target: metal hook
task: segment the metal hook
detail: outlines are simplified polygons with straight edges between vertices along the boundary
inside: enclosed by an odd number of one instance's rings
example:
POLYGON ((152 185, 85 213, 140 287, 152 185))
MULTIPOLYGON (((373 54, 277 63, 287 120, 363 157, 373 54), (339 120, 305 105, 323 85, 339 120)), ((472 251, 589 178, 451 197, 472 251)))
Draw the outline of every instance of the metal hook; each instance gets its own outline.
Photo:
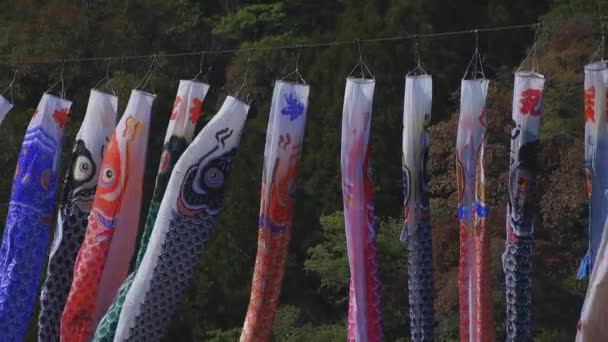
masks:
POLYGON ((606 17, 600 17, 601 29, 601 46, 600 44, 601 50, 601 58, 602 62, 604 60, 605 46, 606 21, 606 17))
POLYGON ((285 80, 290 77, 290 76, 295 75, 297 76, 296 83, 302 82, 300 83, 306 84, 306 82, 302 76, 299 71, 299 64, 302 46, 299 43, 297 46, 297 49, 298 47, 296 61, 295 70, 287 75, 281 79, 281 81, 285 80))
POLYGON ((201 56, 199 64, 199 71, 193 78, 193 80, 197 80, 199 76, 201 76, 203 73, 203 66, 206 52, 205 51, 201 51, 201 56))
POLYGON ((103 78, 93 87, 94 89, 99 87, 105 82, 103 81, 107 82, 108 86, 108 87, 112 93, 112 94, 116 96, 116 92, 113 87, 111 81, 110 72, 110 68, 112 59, 113 58, 110 57, 106 58, 107 63, 105 74, 103 78))
POLYGON ((530 50, 516 71, 517 72, 521 71, 528 59, 531 58, 531 62, 532 66, 531 71, 534 72, 538 72, 538 66, 536 54, 537 54, 537 47, 540 33, 542 26, 541 22, 533 25, 534 33, 534 39, 533 44, 530 50))
POLYGON ((480 79, 477 77, 481 76, 481 79, 485 79, 485 73, 483 67, 483 59, 479 50, 479 34, 478 36, 479 31, 478 29, 474 29, 469 32, 474 33, 474 50, 473 55, 470 60, 466 68, 464 73, 463 80, 469 76, 469 70, 473 67, 471 74, 473 80, 480 79))
POLYGON ((425 70, 423 68, 421 63, 421 59, 419 49, 419 36, 416 34, 412 35, 414 46, 414 55, 416 66, 412 69, 407 72, 406 76, 418 76, 425 75, 427 74, 425 70))
POLYGON ((355 70, 359 67, 361 71, 361 78, 365 79, 365 72, 367 72, 372 79, 375 78, 364 61, 363 58, 361 45, 361 41, 359 38, 355 38, 353 41, 354 44, 357 44, 358 49, 359 57, 358 61, 355 66, 351 71, 347 77, 351 77, 355 70))
POLYGON ((295 69, 297 73, 299 70, 299 65, 301 50, 302 46, 299 44, 296 46, 298 47, 296 60, 296 64, 295 69))
POLYGON ((136 89, 140 90, 144 91, 143 90, 151 78, 152 73, 154 69, 155 64, 158 57, 155 53, 152 57, 150 64, 142 79, 137 85, 135 88, 136 89))
POLYGON ((59 80, 57 81, 46 90, 45 93, 50 93, 59 83, 61 86, 60 92, 59 94, 61 98, 65 98, 65 92, 64 73, 65 59, 61 59, 61 65, 59 75, 59 80))
POLYGON ((240 86, 234 94, 234 97, 237 98, 242 90, 243 90, 247 80, 249 71, 250 64, 253 58, 253 56, 255 48, 251 48, 250 51, 248 59, 246 63, 246 66, 244 76, 242 82, 240 86))
POLYGON ((414 34, 413 38, 414 42, 414 53, 417 65, 419 68, 421 65, 420 59, 419 48, 418 35, 414 34))
POLYGON ((478 34, 478 29, 474 29, 473 31, 475 40, 475 51, 478 51, 478 39, 479 41, 478 34))
POLYGON ((10 90, 10 102, 13 103, 13 86, 17 76, 18 72, 18 68, 16 67, 11 81, 10 82, 7 87, 0 92, 0 95, 4 95, 6 92, 10 90))

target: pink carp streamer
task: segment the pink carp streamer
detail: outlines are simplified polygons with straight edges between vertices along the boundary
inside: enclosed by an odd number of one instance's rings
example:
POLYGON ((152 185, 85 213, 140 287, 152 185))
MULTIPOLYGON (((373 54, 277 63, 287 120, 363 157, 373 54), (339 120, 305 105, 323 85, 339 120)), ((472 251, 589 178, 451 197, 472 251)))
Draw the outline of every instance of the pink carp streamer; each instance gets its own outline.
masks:
POLYGON ((262 182, 257 251, 249 306, 240 338, 240 342, 260 342, 269 341, 282 283, 291 235, 293 211, 296 194, 296 184, 297 168, 304 131, 309 91, 309 85, 277 81, 274 90, 267 131, 262 182))
POLYGON ((151 110, 155 95, 133 90, 124 115, 116 127, 104 154, 85 238, 76 258, 72 284, 61 319, 60 333, 61 341, 89 341, 98 323, 109 307, 129 269, 139 222, 144 170, 151 110))
POLYGON ((456 162, 458 197, 458 211, 460 238, 459 285, 460 311, 460 341, 489 342, 494 341, 494 327, 490 270, 490 242, 486 224, 488 210, 485 200, 485 173, 484 158, 487 129, 485 106, 489 81, 484 79, 461 80, 460 113, 456 149, 456 162))
POLYGON ((579 272, 579 278, 583 278, 586 274, 590 273, 590 279, 577 330, 576 341, 608 341, 608 326, 605 321, 608 316, 608 242, 607 237, 604 233, 607 221, 608 207, 608 199, 606 192, 608 181, 606 175, 608 171, 608 122, 607 117, 608 105, 606 100, 608 96, 608 62, 602 61, 585 66, 584 116, 585 120, 585 168, 587 179, 587 187, 589 198, 589 251, 579 272))
POLYGON ((372 199, 371 170, 369 163, 369 140, 375 79, 349 78, 346 83, 342 123, 341 152, 341 167, 345 225, 345 230, 350 271, 350 284, 347 332, 347 340, 357 342, 382 341, 383 337, 380 303, 380 281, 378 273, 378 267, 373 203, 372 199))

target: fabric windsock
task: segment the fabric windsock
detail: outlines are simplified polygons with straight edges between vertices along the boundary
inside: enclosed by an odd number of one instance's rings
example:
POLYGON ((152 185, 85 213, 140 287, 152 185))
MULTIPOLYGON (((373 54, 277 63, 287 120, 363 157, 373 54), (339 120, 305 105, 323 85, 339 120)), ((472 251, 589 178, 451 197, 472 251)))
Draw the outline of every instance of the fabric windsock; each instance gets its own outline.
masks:
POLYGON ((46 342, 59 341, 61 315, 70 289, 75 260, 79 249, 84 239, 93 200, 95 194, 99 170, 106 144, 115 127, 117 115, 117 97, 95 90, 91 90, 87 110, 81 126, 76 136, 71 158, 71 162, 67 169, 64 181, 64 186, 60 204, 54 238, 51 249, 45 281, 42 288, 40 301, 41 305, 38 324, 38 340, 46 342))
POLYGON ((539 148, 539 136, 544 78, 542 74, 527 72, 517 72, 515 76, 512 109, 512 118, 514 126, 511 132, 510 164, 508 184, 508 199, 506 225, 506 247, 503 257, 503 268, 505 273, 507 320, 507 341, 511 342, 532 341, 531 316, 531 289, 533 224, 535 205, 535 188, 537 169, 537 155, 539 148))
POLYGON ((126 295, 132 283, 134 275, 140 265, 151 235, 161 202, 166 190, 168 181, 175 164, 192 140, 194 131, 200 115, 203 102, 209 88, 208 84, 186 80, 181 80, 179 86, 166 133, 156 182, 138 251, 134 270, 125 280, 121 286, 112 304, 98 325, 93 341, 113 341, 114 336, 120 313, 126 295))
POLYGON ((490 265, 490 237, 485 225, 488 212, 485 199, 485 182, 484 157, 487 129, 485 106, 489 81, 484 79, 461 80, 460 114, 459 118, 456 148, 456 167, 458 195, 458 211, 460 242, 459 278, 460 322, 460 341, 465 342, 485 342, 494 341, 494 329, 490 265))
POLYGON ((13 105, 9 100, 4 97, 0 95, 0 124, 2 124, 2 123, 6 117, 7 113, 12 109, 13 105))
POLYGON ((276 81, 274 89, 267 130, 262 179, 260 211, 258 227, 258 245, 253 277, 250 301, 240 339, 241 342, 260 342, 269 341, 284 274, 292 230, 293 211, 296 194, 296 181, 298 164, 305 125, 309 91, 309 85, 276 81))
POLYGON ((408 247, 408 279, 411 340, 415 342, 420 341, 432 341, 434 337, 433 327, 434 323, 432 257, 430 214, 428 188, 427 158, 430 139, 428 128, 431 116, 432 98, 432 77, 428 75, 406 76, 405 84, 402 151, 403 155, 402 165, 404 200, 404 214, 405 224, 400 238, 408 247))
POLYGON ((587 188, 589 199, 589 251, 582 264, 579 274, 581 279, 587 274, 591 275, 577 331, 576 342, 608 340, 608 326, 605 321, 608 316, 608 242, 604 233, 608 214, 608 181, 605 176, 608 172, 608 143, 606 114, 608 110, 606 102, 607 94, 606 82, 608 82, 608 65, 606 61, 602 61, 585 66, 584 116, 585 120, 585 170, 587 178, 587 188))
POLYGON ((584 129, 585 149, 585 160, 584 164, 587 183, 587 190, 589 201, 589 234, 588 238, 589 242, 588 252, 584 258, 579 269, 578 278, 582 279, 592 272, 602 238, 605 223, 608 217, 608 178, 604 176, 608 173, 608 141, 607 122, 605 114, 608 110, 606 102, 608 75, 608 66, 606 61, 591 63, 585 67, 584 96, 584 111, 585 125, 584 129))
POLYGON ((16 168, 0 252, 0 342, 22 341, 38 294, 40 279, 46 257, 51 225, 55 208, 55 201, 63 138, 63 133, 72 102, 49 94, 44 94, 29 124, 23 141, 16 168))
POLYGON ((75 263, 72 284, 62 316, 60 331, 61 341, 89 341, 99 321, 110 305, 121 283, 126 277, 133 252, 140 212, 144 170, 151 110, 155 96, 133 89, 124 114, 107 144, 101 165, 95 194, 83 243, 78 253, 75 263))
POLYGON ((231 170, 233 158, 237 149, 248 112, 249 106, 233 97, 227 97, 219 111, 206 125, 184 152, 177 162, 167 184, 166 189, 148 245, 123 304, 116 329, 114 341, 160 341, 166 333, 169 324, 190 283, 206 243, 210 238, 214 222, 221 209, 223 197, 231 170))
POLYGON ((383 335, 380 302, 380 281, 378 271, 378 263, 371 177, 371 168, 369 160, 369 141, 375 80, 348 77, 346 83, 342 119, 341 148, 341 171, 345 226, 348 259, 350 272, 349 304, 347 326, 347 341, 360 342, 371 341, 383 341, 383 335))

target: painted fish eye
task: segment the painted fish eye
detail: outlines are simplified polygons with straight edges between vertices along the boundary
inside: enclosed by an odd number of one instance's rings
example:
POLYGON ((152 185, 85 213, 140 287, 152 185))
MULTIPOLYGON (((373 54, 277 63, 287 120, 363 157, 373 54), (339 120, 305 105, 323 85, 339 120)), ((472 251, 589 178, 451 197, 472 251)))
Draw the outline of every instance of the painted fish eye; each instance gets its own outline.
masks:
POLYGON ((94 172, 94 166, 91 160, 84 156, 78 156, 76 160, 74 169, 73 174, 74 179, 81 182, 86 181, 90 179, 94 172))
POLYGON ((115 176, 113 169, 110 167, 106 167, 102 172, 101 180, 103 185, 107 186, 112 184, 114 180, 115 176))
POLYGON ((224 176, 223 171, 216 167, 212 167, 205 171, 205 173, 203 179, 204 183, 207 187, 214 188, 218 188, 222 186, 224 181, 224 176))

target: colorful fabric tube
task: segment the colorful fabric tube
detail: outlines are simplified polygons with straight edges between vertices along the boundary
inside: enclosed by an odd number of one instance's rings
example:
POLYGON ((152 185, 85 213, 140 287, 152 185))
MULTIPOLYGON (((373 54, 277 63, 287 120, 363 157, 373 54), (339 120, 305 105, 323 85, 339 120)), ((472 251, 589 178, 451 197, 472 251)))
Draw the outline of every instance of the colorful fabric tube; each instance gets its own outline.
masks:
POLYGON ((480 342, 494 341, 494 329, 490 265, 490 238, 486 226, 488 211, 485 200, 485 173, 484 158, 487 129, 485 106, 489 81, 484 79, 461 80, 460 112, 456 148, 456 162, 458 197, 458 213, 460 237, 459 282, 460 316, 460 341, 480 342))
POLYGON ((342 121, 341 146, 341 169, 346 241, 350 275, 349 305, 347 327, 347 342, 383 341, 382 321, 380 303, 380 281, 378 271, 378 263, 372 191, 369 141, 375 80, 349 77, 346 82, 342 121))
POLYGON ((514 342, 532 341, 531 328, 531 288, 533 223, 534 197, 537 169, 537 156, 539 145, 539 136, 544 78, 542 74, 527 72, 517 72, 515 76, 512 109, 513 126, 511 133, 510 166, 508 185, 508 199, 506 225, 506 249, 503 255, 503 267, 505 274, 506 296, 507 341, 514 342))
POLYGON ((608 133, 606 129, 606 117, 607 105, 605 100, 607 95, 606 81, 608 83, 608 65, 603 61, 590 64, 585 67, 584 100, 585 138, 585 172, 587 180, 587 189, 589 200, 589 245, 587 254, 584 258, 579 269, 578 278, 582 279, 592 272, 602 238, 605 223, 608 217, 608 180, 605 176, 608 172, 608 133))
POLYGON ((2 124, 2 123, 6 117, 7 113, 12 109, 13 105, 11 102, 4 97, 0 95, 0 124, 2 124))
POLYGON ((123 116, 118 124, 107 145, 100 168, 99 178, 83 243, 78 253, 74 268, 73 280, 62 316, 60 331, 61 341, 88 341, 102 316, 110 305, 121 283, 126 277, 134 246, 139 221, 146 151, 147 147, 151 109, 155 96, 137 90, 133 90, 123 116))
POLYGON ((410 327, 411 341, 434 341, 433 277, 432 266, 432 252, 428 182, 428 175, 426 167, 430 137, 428 130, 431 115, 432 95, 432 78, 429 74, 428 75, 407 76, 405 82, 403 125, 403 166, 404 214, 405 222, 400 240, 408 246, 408 276, 410 327))
POLYGON ((118 97, 91 89, 87 110, 81 126, 77 134, 72 152, 71 161, 65 176, 63 193, 60 204, 54 238, 51 249, 46 276, 41 293, 41 306, 38 324, 38 337, 40 341, 59 341, 61 315, 69 293, 76 256, 84 238, 93 199, 95 194, 99 170, 105 146, 116 124, 118 97))
POLYGON ((44 94, 28 126, 22 145, 15 173, 0 253, 0 341, 22 341, 32 312, 46 255, 55 203, 58 173, 60 167, 63 132, 71 105, 70 101, 48 94, 44 94))
POLYGON ((589 264, 581 266, 582 276, 590 272, 590 279, 577 331, 576 341, 608 341, 608 326, 605 321, 608 314, 608 237, 603 232, 607 224, 608 205, 607 196, 608 184, 606 177, 608 170, 608 139, 606 111, 608 110, 606 100, 608 94, 606 85, 608 81, 608 62, 602 61, 585 66, 585 73, 584 113, 585 121, 585 170, 587 178, 587 188, 589 196, 589 252, 586 258, 589 264))
POLYGON ((248 105, 232 97, 227 97, 219 111, 203 129, 187 148, 177 162, 170 177, 148 245, 124 302, 117 325, 114 341, 160 341, 166 333, 169 323, 191 280, 205 245, 210 237, 215 219, 220 212, 227 179, 231 171, 231 161, 235 154, 249 109, 248 105))
POLYGON ((258 236, 258 245, 253 277, 250 301, 240 339, 241 342, 261 342, 270 340, 272 326, 278 303, 284 273, 292 227, 293 210, 296 194, 296 180, 298 164, 305 125, 309 91, 309 85, 277 81, 275 84, 267 130, 262 181, 258 236))
POLYGON ((125 280, 121 286, 112 304, 98 325, 93 341, 113 341, 119 317, 125 297, 131 286, 133 280, 147 247, 159 210, 161 202, 167 188, 167 184, 175 164, 192 140, 195 128, 202 109, 203 102, 209 88, 207 84, 183 79, 179 84, 177 94, 170 117, 162 151, 156 182, 138 251, 134 270, 125 280))

